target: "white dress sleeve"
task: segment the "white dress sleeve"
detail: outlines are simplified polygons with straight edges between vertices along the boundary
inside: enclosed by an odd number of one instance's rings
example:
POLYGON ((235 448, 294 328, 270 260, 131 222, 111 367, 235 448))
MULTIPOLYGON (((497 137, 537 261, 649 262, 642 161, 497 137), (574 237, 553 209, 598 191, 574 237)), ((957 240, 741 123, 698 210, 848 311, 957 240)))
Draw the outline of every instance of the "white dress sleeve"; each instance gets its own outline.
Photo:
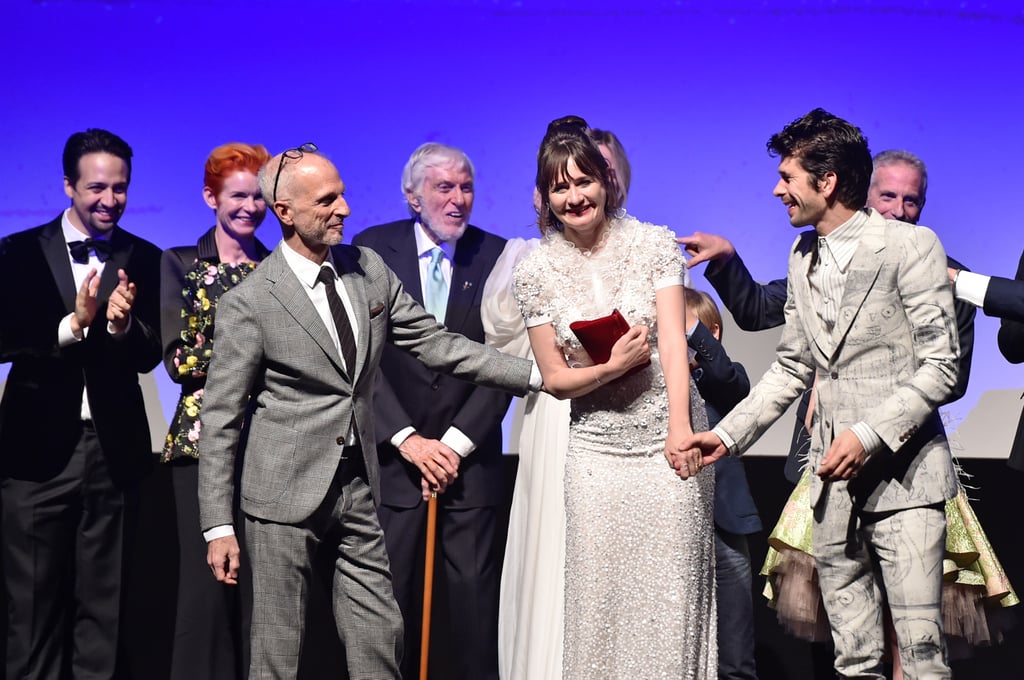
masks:
POLYGON ((530 344, 520 308, 513 292, 513 271, 516 265, 538 245, 538 239, 513 238, 508 241, 502 253, 497 260, 485 284, 482 297, 481 315, 486 344, 506 353, 525 358, 531 357, 530 344))

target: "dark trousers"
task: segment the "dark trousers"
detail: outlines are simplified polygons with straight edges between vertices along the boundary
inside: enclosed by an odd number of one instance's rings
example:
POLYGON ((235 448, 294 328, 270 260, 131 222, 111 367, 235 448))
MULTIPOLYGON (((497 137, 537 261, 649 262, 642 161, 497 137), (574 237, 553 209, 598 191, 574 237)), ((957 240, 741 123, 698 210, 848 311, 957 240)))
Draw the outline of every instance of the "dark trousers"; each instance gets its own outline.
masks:
MULTIPOLYGON (((207 545, 200 528, 198 500, 198 461, 190 458, 170 463, 177 523, 179 551, 177 599, 170 680, 196 680, 211 678, 227 680, 244 678, 248 667, 249 625, 251 610, 251 570, 247 559, 242 559, 237 587, 216 582, 207 561, 207 545)), ((236 532, 244 551, 244 523, 235 522, 236 532)))
POLYGON ((752 583, 752 571, 747 537, 742 534, 733 534, 716 526, 715 531, 718 628, 718 680, 756 680, 754 615, 751 589, 752 583))
POLYGON ((8 600, 7 679, 86 679, 113 678, 116 669, 126 517, 134 499, 114 485, 92 424, 83 423, 79 441, 63 468, 53 476, 44 480, 4 479, 0 485, 2 501, 3 551, 5 586, 8 600))
MULTIPOLYGON (((454 649, 438 650, 434 643, 438 636, 431 637, 432 658, 443 652, 447 667, 445 677, 454 680, 497 680, 497 651, 498 591, 500 580, 500 567, 493 549, 497 524, 497 507, 453 509, 441 505, 438 512, 439 566, 445 573, 435 575, 435 583, 443 578, 447 589, 447 601, 434 600, 436 614, 439 606, 447 609, 447 619, 454 649)), ((405 659, 402 666, 403 678, 419 678, 419 665, 422 613, 426 515, 427 504, 421 502, 416 508, 399 508, 381 505, 378 510, 390 558, 395 594, 405 622, 405 659)), ((440 595, 442 590, 435 585, 434 592, 440 595)))

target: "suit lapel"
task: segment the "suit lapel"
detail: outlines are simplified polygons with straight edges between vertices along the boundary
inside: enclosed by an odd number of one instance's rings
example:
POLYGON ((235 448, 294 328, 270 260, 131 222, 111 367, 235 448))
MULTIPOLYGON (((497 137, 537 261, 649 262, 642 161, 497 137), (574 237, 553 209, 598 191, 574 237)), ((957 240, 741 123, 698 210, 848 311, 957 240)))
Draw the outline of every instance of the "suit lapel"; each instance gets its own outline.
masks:
POLYGON ((481 232, 470 226, 462 237, 457 241, 455 249, 451 283, 446 314, 445 325, 449 328, 462 328, 466 322, 466 318, 473 306, 474 299, 483 286, 482 275, 484 268, 478 255, 483 241, 481 232))
POLYGON ((279 303, 285 311, 295 319, 296 323, 308 333, 313 340, 324 352, 340 373, 345 374, 333 340, 323 321, 309 297, 301 282, 288 265, 281 251, 282 246, 278 246, 260 266, 266 268, 266 276, 269 286, 269 292, 279 303))
POLYGON ((333 248, 334 261, 339 270, 344 287, 349 298, 358 327, 356 335, 356 366, 352 367, 351 375, 353 386, 361 376, 362 369, 365 365, 370 351, 370 330, 369 311, 364 274, 358 262, 358 250, 351 248, 339 248, 333 248))
POLYGON ((814 305, 809 282, 809 274, 817 259, 817 235, 812 232, 807 232, 806 240, 798 246, 801 250, 801 256, 794 267, 788 285, 793 286, 793 293, 802 323, 809 332, 815 344, 821 352, 827 356, 831 354, 832 347, 829 335, 826 331, 821 321, 820 316, 814 305))
POLYGON ((386 243, 389 251, 387 255, 382 255, 386 263, 400 279, 407 293, 411 295, 418 303, 423 304, 423 293, 419 270, 419 262, 414 231, 415 225, 413 219, 399 224, 394 234, 388 237, 386 243))
POLYGON ((58 219, 44 226, 39 235, 40 245, 64 304, 66 312, 71 313, 74 309, 77 292, 71 267, 67 244, 64 239, 61 224, 61 218, 58 219))
POLYGON ((832 347, 839 347, 861 309, 863 303, 874 284, 882 265, 883 259, 880 254, 885 248, 884 232, 885 226, 884 218, 875 219, 878 214, 873 212, 862 236, 850 264, 837 321, 832 334, 832 347))

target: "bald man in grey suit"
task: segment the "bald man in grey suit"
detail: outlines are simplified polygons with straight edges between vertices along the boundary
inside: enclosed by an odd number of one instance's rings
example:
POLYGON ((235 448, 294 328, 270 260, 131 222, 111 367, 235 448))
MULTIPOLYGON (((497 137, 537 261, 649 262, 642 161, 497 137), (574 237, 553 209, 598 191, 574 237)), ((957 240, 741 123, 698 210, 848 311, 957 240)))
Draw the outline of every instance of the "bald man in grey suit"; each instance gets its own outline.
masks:
POLYGON ((218 581, 236 583, 240 555, 231 524, 235 458, 247 413, 252 412, 241 477, 241 508, 245 516, 248 555, 252 564, 254 600, 250 678, 295 678, 303 640, 307 598, 313 577, 325 579, 332 591, 334 618, 345 648, 350 679, 398 678, 402 647, 402 618, 394 598, 383 536, 375 510, 380 488, 373 418, 374 387, 383 345, 390 342, 439 372, 522 395, 539 382, 530 362, 501 354, 444 329, 403 290, 401 282, 372 250, 340 245, 344 220, 350 214, 337 168, 310 144, 274 156, 260 172, 260 188, 281 223, 284 239, 248 278, 219 300, 217 339, 203 406, 199 487, 201 525, 208 543, 208 561, 218 581))
MULTIPOLYGON (((958 339, 944 251, 932 230, 884 218, 874 209, 864 209, 872 158, 858 128, 818 108, 771 137, 768 149, 781 158, 775 194, 785 204, 792 226, 814 226, 797 238, 790 255, 784 330, 775 361, 762 379, 712 432, 694 435, 693 444, 705 450, 704 464, 748 448, 802 392, 812 376, 817 376, 810 451, 813 552, 836 650, 835 669, 842 678, 883 680, 883 610, 890 610, 906 678, 951 678, 945 654, 940 606, 945 542, 944 502, 957 494, 957 481, 938 409, 950 396, 958 379, 958 339)), ((679 463, 681 477, 697 472, 679 463)))

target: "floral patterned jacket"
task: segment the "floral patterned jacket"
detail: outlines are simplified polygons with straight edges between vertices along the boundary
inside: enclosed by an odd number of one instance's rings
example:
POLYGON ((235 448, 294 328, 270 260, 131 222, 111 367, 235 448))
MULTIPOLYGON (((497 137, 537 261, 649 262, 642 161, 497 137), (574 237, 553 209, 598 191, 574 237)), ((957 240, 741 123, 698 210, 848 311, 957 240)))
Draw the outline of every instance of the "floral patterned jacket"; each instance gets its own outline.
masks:
MULTIPOLYGON (((213 349, 214 324, 217 303, 221 296, 244 279, 257 266, 251 263, 229 264, 219 262, 215 239, 215 227, 201 237, 197 245, 171 248, 164 252, 161 264, 161 329, 164 351, 164 365, 172 380, 181 385, 181 392, 160 459, 163 463, 184 457, 198 458, 198 442, 202 426, 200 413, 207 372, 213 349)), ((258 255, 261 260, 270 253, 262 243, 257 242, 258 255)))

